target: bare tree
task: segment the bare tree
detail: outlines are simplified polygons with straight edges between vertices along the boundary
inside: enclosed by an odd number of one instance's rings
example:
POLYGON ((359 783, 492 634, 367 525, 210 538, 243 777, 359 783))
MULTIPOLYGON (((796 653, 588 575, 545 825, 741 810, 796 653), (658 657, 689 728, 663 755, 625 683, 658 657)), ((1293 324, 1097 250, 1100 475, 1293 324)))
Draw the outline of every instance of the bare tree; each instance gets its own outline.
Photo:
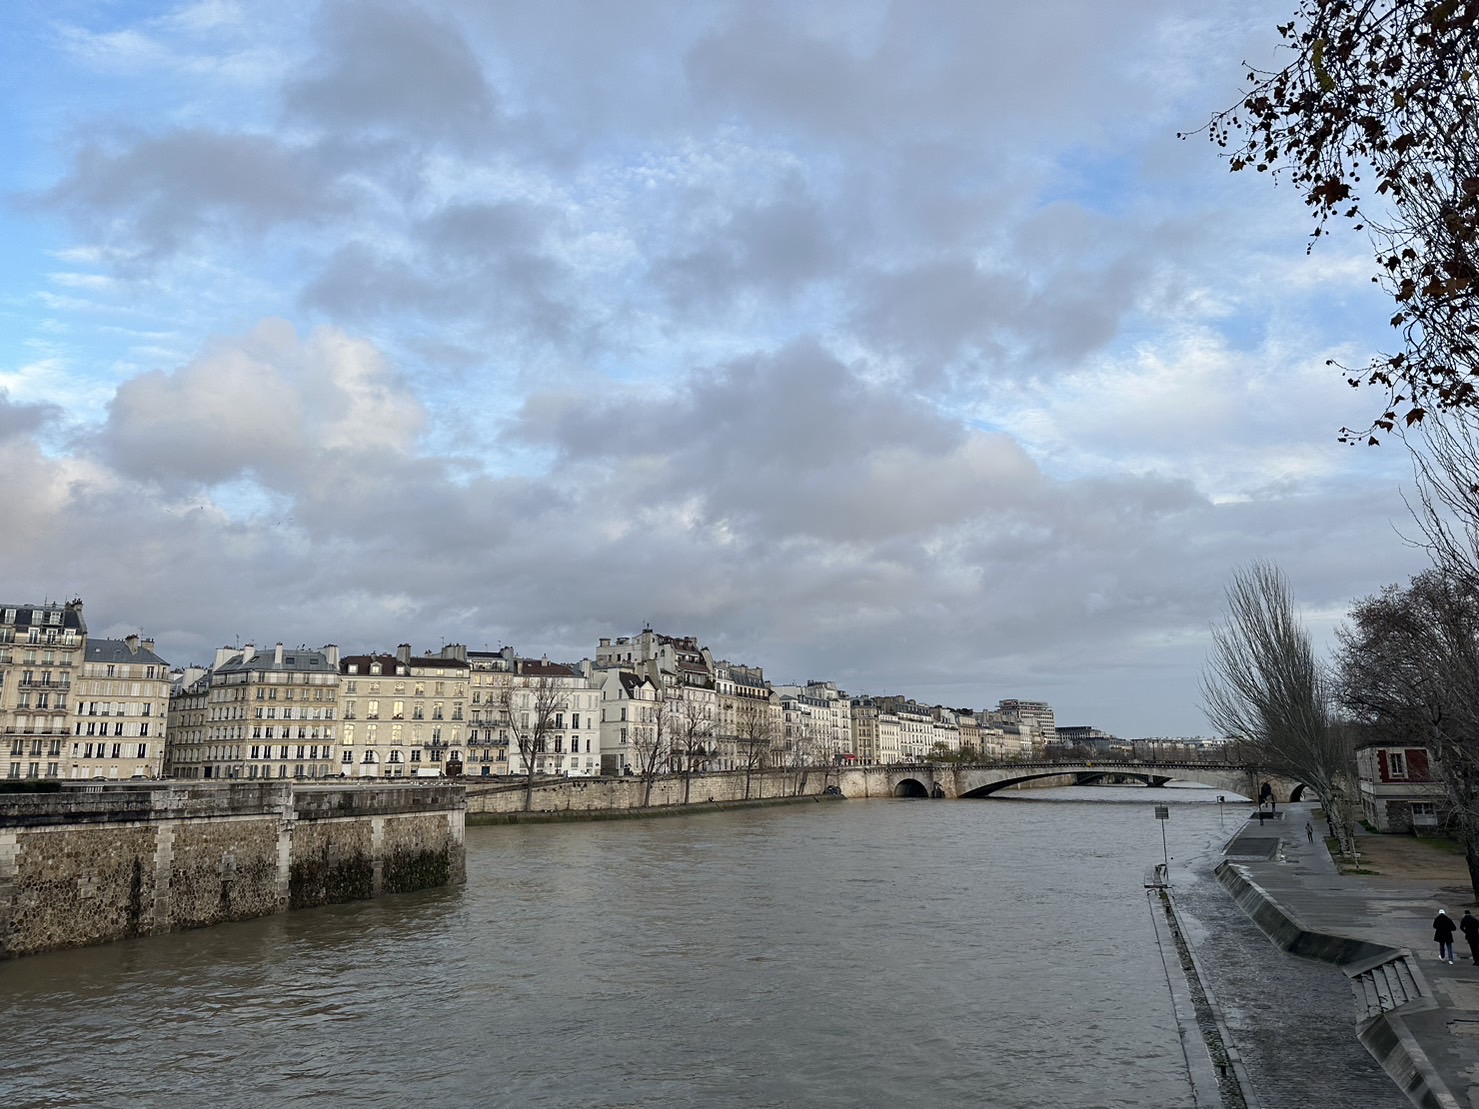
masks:
POLYGON ((702 769, 710 756, 710 746, 715 734, 714 712, 712 704, 690 697, 684 697, 673 705, 674 728, 673 743, 674 754, 684 778, 684 804, 689 803, 693 771, 702 769))
MULTIPOLYGON (((667 700, 660 699, 653 702, 639 701, 634 703, 634 714, 638 717, 631 725, 631 740, 639 777, 643 784, 643 807, 649 807, 656 777, 671 754, 672 717, 667 700)), ((659 688, 657 692, 661 699, 663 691, 659 688)))
POLYGON ((775 740, 775 731, 767 705, 749 705, 740 720, 735 743, 745 770, 745 796, 747 800, 751 797, 752 779, 756 770, 763 769, 768 763, 775 740))
POLYGON ((1463 844, 1473 890, 1479 899, 1479 590, 1473 582, 1429 570, 1416 576, 1405 590, 1393 585, 1353 606, 1350 623, 1340 631, 1341 700, 1359 720, 1379 728, 1386 738, 1426 748, 1433 757, 1433 770, 1446 789, 1450 819, 1463 844))
POLYGON ((1352 829, 1348 809, 1355 796, 1355 766, 1350 732, 1335 716, 1330 683, 1314 652, 1309 633, 1296 616, 1288 584, 1282 573, 1270 563, 1255 563, 1236 572, 1226 591, 1226 619, 1212 630, 1212 646, 1202 683, 1205 713, 1215 729, 1247 746, 1265 769, 1302 781, 1320 796, 1331 830, 1345 854, 1352 850, 1352 829))
POLYGON ((532 809, 532 789, 537 764, 547 748, 548 737, 555 729, 556 714, 564 711, 566 698, 564 690, 550 676, 541 676, 526 684, 518 684, 515 675, 507 674, 498 691, 497 700, 500 723, 512 736, 523 765, 525 778, 524 811, 532 809))

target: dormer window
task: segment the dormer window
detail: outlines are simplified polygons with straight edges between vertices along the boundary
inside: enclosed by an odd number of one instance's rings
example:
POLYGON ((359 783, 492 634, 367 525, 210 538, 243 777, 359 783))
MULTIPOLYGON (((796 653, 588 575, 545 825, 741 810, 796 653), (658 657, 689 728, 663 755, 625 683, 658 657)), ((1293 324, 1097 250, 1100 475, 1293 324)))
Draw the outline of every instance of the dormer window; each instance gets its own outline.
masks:
POLYGON ((380 675, 382 672, 382 664, 378 662, 371 663, 370 672, 373 675, 380 675))

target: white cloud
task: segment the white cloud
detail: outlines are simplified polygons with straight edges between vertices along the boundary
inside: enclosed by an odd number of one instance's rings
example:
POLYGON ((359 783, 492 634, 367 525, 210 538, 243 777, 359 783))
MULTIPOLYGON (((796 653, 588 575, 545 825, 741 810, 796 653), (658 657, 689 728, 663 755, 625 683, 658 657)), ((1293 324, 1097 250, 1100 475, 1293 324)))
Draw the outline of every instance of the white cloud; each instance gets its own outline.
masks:
POLYGON ((4 492, 28 530, 29 588, 134 609, 180 654, 230 634, 354 642, 504 637, 566 655, 650 619, 781 671, 973 702, 1041 692, 1073 718, 1127 730, 1198 730, 1193 687, 1201 641, 1229 567, 1252 555, 1280 558, 1322 611, 1405 570, 1413 556, 1385 534, 1401 466, 1336 446, 1333 433, 1364 411, 1323 359, 1356 360, 1381 334, 1359 253, 1348 243, 1303 259, 1304 213, 1290 193, 1225 173, 1211 150, 1173 137, 1231 99, 1244 57, 1265 56, 1282 2, 999 4, 959 0, 788 5, 403 2, 285 4, 199 0, 133 22, 111 8, 65 29, 17 85, 44 150, 17 134, 17 181, 50 180, 21 205, 35 249, 13 319, 18 351, 0 370, 0 441, 29 488, 4 492))

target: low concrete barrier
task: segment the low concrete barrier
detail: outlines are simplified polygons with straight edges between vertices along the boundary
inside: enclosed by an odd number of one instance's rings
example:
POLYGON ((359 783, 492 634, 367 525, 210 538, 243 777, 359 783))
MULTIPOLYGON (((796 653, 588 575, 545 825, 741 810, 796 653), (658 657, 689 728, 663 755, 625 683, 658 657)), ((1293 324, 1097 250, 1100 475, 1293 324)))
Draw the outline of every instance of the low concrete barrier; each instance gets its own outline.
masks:
MULTIPOLYGON (((1217 878, 1243 911, 1280 947, 1292 953, 1339 966, 1348 978, 1354 978, 1383 963, 1411 957, 1409 950, 1311 930, 1253 880, 1247 868, 1224 860, 1215 870, 1217 878)), ((1409 967, 1424 996, 1356 1024, 1358 1039, 1411 1101, 1424 1109, 1460 1109, 1458 1102, 1404 1022, 1403 1014, 1434 1009, 1435 1005, 1428 987, 1414 961, 1409 967)))

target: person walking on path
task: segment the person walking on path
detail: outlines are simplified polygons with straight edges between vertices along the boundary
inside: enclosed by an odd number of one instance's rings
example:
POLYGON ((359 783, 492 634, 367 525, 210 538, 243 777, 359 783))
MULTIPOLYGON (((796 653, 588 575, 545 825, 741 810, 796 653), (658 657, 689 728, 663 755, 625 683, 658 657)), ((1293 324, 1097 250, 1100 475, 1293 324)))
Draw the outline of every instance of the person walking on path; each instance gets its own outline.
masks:
POLYGON ((1453 954, 1453 942, 1456 925, 1441 907, 1433 922, 1434 932, 1434 939, 1438 942, 1440 951, 1440 961, 1447 960, 1451 965, 1454 961, 1453 954))
POLYGON ((1474 917, 1470 910, 1465 910, 1463 917, 1458 924, 1466 939, 1475 965, 1479 965, 1479 918, 1474 917))
POLYGON ((1307 835, 1307 839, 1310 844, 1313 844, 1314 838, 1314 830, 1311 822, 1307 822, 1305 830, 1307 835))

